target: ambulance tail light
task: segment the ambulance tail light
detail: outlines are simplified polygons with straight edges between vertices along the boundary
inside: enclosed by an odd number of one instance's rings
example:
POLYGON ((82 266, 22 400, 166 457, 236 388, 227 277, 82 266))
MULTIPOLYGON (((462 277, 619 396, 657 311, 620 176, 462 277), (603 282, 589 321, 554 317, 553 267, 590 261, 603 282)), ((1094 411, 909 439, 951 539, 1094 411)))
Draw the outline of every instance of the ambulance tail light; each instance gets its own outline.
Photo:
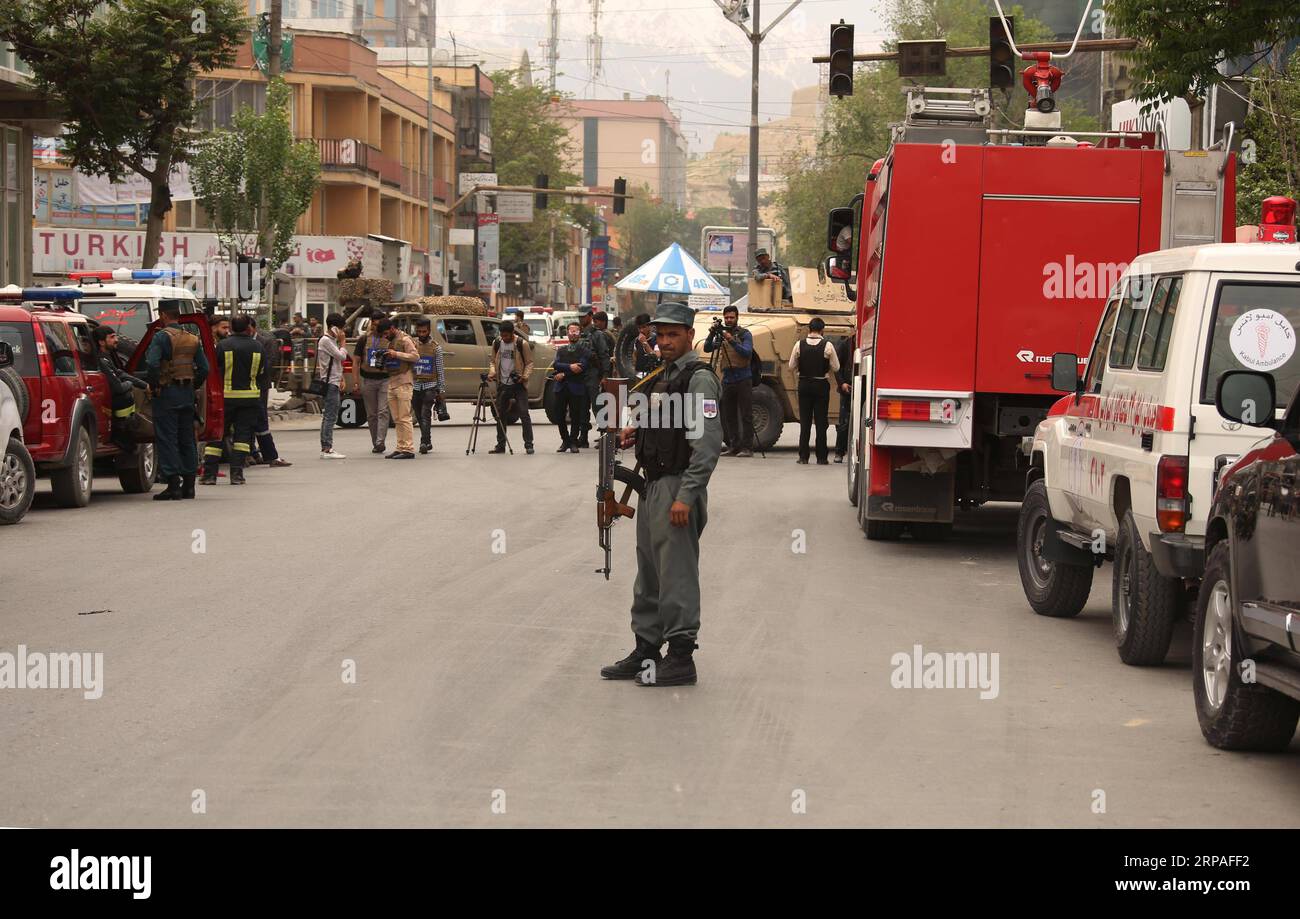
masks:
POLYGON ((1156 513, 1158 526, 1161 532, 1180 532, 1184 530, 1189 515, 1188 510, 1189 501, 1188 484, 1188 456, 1163 456, 1159 461, 1157 469, 1156 494, 1156 513))
POLYGON ((876 418, 883 421, 903 421, 955 423, 958 405, 957 400, 882 398, 878 400, 876 418))
POLYGON ((1295 223, 1296 201, 1284 196, 1270 196, 1261 202, 1261 219, 1257 234, 1256 241, 1288 243, 1295 242, 1297 237, 1295 223))

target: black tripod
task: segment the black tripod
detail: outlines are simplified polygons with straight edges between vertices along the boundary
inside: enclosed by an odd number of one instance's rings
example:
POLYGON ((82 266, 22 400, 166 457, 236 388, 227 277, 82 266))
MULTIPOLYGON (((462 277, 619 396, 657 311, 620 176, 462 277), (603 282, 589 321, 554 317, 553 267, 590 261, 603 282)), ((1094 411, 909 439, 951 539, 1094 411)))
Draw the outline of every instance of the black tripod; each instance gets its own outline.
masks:
MULTIPOLYGON (((735 369, 722 337, 722 330, 718 329, 710 333, 715 339, 715 347, 712 354, 711 365, 713 371, 717 373, 721 359, 725 359, 727 370, 735 369)), ((744 423, 748 425, 751 442, 758 451, 761 457, 765 459, 766 455, 760 443, 753 425, 752 407, 750 413, 744 413, 744 423)), ((748 385, 752 385, 752 381, 747 381, 748 385)))
POLYGON ((486 375, 482 375, 479 387, 471 429, 466 451, 466 455, 476 452, 477 439, 480 425, 487 420, 487 412, 491 413, 496 425, 497 431, 504 441, 509 453, 513 456, 513 449, 508 439, 506 428, 498 414, 494 400, 486 398, 489 386, 486 375))

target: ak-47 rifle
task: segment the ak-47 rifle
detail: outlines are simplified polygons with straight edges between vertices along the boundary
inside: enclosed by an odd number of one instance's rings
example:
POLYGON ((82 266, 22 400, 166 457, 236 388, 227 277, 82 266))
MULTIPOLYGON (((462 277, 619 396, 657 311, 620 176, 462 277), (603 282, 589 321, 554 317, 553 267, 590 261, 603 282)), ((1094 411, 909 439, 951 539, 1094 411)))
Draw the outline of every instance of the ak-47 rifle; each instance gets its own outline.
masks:
POLYGON ((599 433, 598 444, 599 471, 596 499, 598 542, 604 553, 604 567, 595 570, 609 580, 611 571, 612 525, 620 517, 634 518, 635 510, 629 503, 633 491, 643 496, 645 484, 639 473, 640 465, 630 470, 617 462, 621 424, 624 406, 623 400, 626 393, 637 390, 663 370, 662 365, 629 388, 627 378, 610 377, 602 380, 602 392, 607 396, 603 416, 598 410, 597 418, 604 421, 599 433), (621 482, 626 486, 620 499, 615 495, 615 482, 621 482))

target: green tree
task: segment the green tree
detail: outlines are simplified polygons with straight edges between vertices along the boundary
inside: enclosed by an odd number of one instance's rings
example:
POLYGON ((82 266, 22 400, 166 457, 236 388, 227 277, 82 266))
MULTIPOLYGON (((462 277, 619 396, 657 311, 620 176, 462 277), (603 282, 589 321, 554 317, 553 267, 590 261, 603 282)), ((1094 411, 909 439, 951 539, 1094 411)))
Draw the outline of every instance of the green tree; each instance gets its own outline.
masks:
POLYGON ((291 91, 283 79, 275 79, 268 86, 266 111, 260 115, 245 105, 235 114, 231 130, 213 133, 201 141, 193 158, 191 176, 198 199, 207 211, 221 243, 232 258, 253 249, 267 261, 265 277, 269 277, 289 259, 297 221, 307 210, 319 182, 321 167, 316 146, 309 141, 295 141, 291 128, 289 107, 291 91))
POLYGON ((130 171, 149 181, 151 192, 142 267, 152 267, 157 261, 164 214, 171 209, 170 176, 174 166, 189 159, 192 149, 190 129, 195 117, 194 77, 201 72, 233 63, 236 48, 249 24, 236 0, 123 0, 109 5, 93 0, 0 0, 0 35, 31 68, 35 87, 65 113, 64 150, 77 169, 118 182, 130 171))
POLYGON ((626 270, 630 271, 653 257, 675 241, 694 256, 698 247, 699 234, 702 224, 687 217, 685 212, 653 196, 648 186, 643 185, 632 192, 635 196, 628 204, 626 213, 616 220, 620 243, 620 258, 626 270))
MULTIPOLYGON (((555 117, 550 90, 540 85, 527 86, 520 84, 516 71, 502 70, 490 74, 495 88, 492 104, 493 144, 499 184, 532 186, 538 174, 547 174, 551 188, 580 185, 580 177, 567 170, 564 164, 572 159, 569 136, 563 124, 555 117)), ((562 193, 550 195, 547 211, 535 211, 533 222, 502 224, 499 263, 508 270, 516 270, 522 266, 546 258, 549 249, 552 223, 561 228, 568 221, 594 230, 594 211, 587 205, 565 204, 562 193)), ((557 257, 567 253, 568 233, 558 232, 555 236, 555 252, 557 257)))
POLYGON ((1243 143, 1238 165, 1237 194, 1237 218, 1239 224, 1254 224, 1259 221, 1261 200, 1272 195, 1285 195, 1294 199, 1300 198, 1300 52, 1295 52, 1288 61, 1279 61, 1280 55, 1274 56, 1251 81, 1250 106, 1243 128, 1243 143))
POLYGON ((1107 0, 1106 9, 1108 32, 1138 39, 1139 47, 1133 54, 1136 98, 1162 101, 1177 97, 1192 98, 1204 95, 1207 89, 1278 53, 1289 42, 1300 36, 1300 3, 1291 0, 1121 0, 1107 0), (1223 62, 1230 62, 1225 75, 1219 68, 1223 62))
MULTIPOLYGON (((828 105, 815 155, 807 159, 793 157, 786 162, 786 188, 777 197, 785 230, 782 248, 787 264, 814 265, 826 256, 825 220, 829 208, 844 205, 864 189, 867 169, 889 149, 891 123, 902 122, 905 112, 904 86, 916 81, 899 79, 895 62, 860 64, 855 71, 854 94, 828 105)), ((896 0, 884 17, 894 39, 885 43, 885 50, 895 50, 898 41, 945 38, 951 48, 987 45, 989 6, 982 0, 896 0)), ((949 58, 944 78, 926 78, 926 86, 984 87, 988 85, 988 58, 949 58)), ((994 93, 994 126, 1006 128, 1021 128, 1028 97, 1018 84, 1013 90, 994 93)), ((1042 23, 1026 16, 1019 7, 1003 6, 1008 16, 1015 16, 1017 42, 1046 41, 1051 35, 1042 23)), ((1062 123, 1076 131, 1097 130, 1097 121, 1068 100, 1061 103, 1062 123)))

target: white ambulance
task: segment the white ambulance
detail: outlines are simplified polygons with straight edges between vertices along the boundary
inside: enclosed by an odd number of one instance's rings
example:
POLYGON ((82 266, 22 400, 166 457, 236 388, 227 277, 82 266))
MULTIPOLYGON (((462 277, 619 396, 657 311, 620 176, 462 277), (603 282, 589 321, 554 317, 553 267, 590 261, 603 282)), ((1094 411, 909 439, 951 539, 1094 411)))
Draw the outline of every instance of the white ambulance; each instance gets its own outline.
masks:
POLYGON ((150 324, 158 318, 158 305, 168 301, 177 302, 182 313, 202 312, 202 303, 190 289, 169 283, 177 278, 176 271, 169 269, 120 269, 71 272, 68 277, 74 283, 60 286, 77 286, 85 293, 77 303, 78 311, 99 323, 114 328, 121 338, 128 339, 122 349, 129 352, 140 339, 150 324))
POLYGON ((1069 618, 1081 612, 1090 592, 1095 567, 1112 560, 1112 625, 1120 657, 1127 664, 1150 665, 1164 661, 1176 621, 1187 612, 1204 569, 1207 517, 1220 473, 1271 430, 1222 417, 1215 405, 1218 381, 1227 370, 1268 372, 1274 380, 1277 406, 1286 406, 1300 384, 1297 329, 1300 325, 1300 245, 1295 244, 1295 203, 1285 198, 1267 198, 1257 243, 1201 245, 1141 255, 1126 271, 1107 302, 1086 363, 1071 353, 1052 356, 1053 389, 1067 392, 1025 444, 1032 464, 1018 526, 1018 566, 1029 605, 1040 615, 1069 618))

